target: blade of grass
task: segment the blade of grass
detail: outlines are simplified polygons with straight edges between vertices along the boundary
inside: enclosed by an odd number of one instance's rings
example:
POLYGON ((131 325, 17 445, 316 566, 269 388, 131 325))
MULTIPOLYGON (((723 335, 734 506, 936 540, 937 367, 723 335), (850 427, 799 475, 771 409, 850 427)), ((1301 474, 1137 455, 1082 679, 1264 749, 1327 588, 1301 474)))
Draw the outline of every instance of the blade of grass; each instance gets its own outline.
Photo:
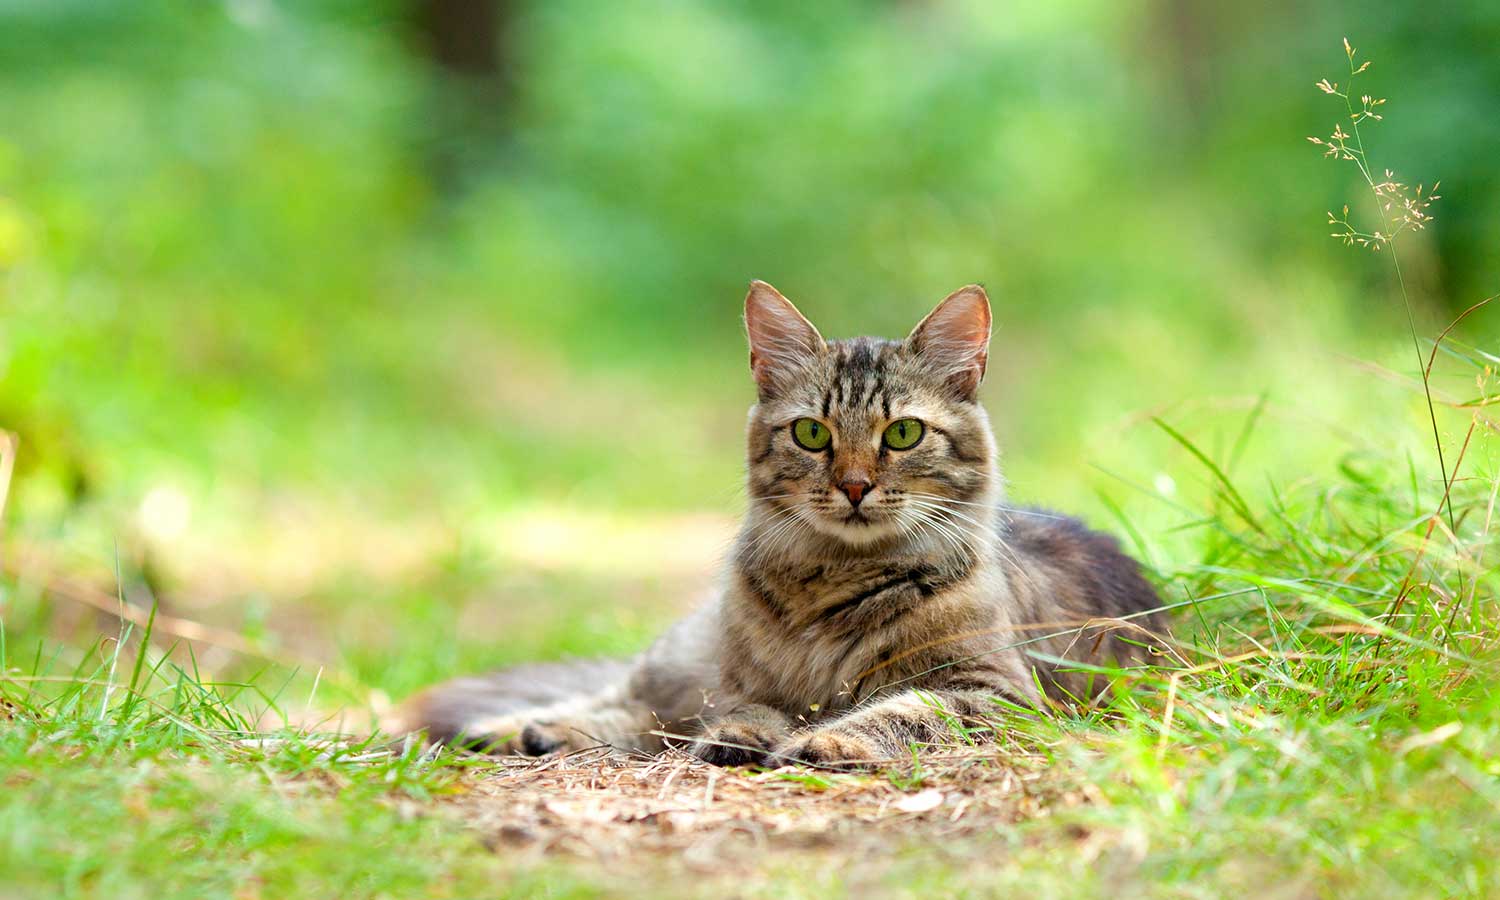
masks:
POLYGON ((1239 517, 1257 532, 1264 535, 1265 531, 1251 512, 1248 504, 1225 472, 1190 440, 1158 417, 1152 417, 1151 421, 1183 447, 1210 471, 1226 493, 1226 499, 1239 517))

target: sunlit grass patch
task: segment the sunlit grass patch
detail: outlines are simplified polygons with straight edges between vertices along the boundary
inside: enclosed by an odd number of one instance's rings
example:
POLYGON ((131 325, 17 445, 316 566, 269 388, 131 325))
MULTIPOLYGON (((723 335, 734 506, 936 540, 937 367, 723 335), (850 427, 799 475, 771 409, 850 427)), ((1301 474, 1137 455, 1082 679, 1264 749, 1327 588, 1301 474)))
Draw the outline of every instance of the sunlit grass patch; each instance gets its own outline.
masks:
POLYGON ((317 895, 361 895, 414 892, 457 877, 448 864, 472 852, 468 841, 433 821, 416 818, 401 803, 425 802, 455 790, 468 763, 411 742, 392 746, 388 740, 290 726, 267 731, 256 723, 284 703, 274 671, 237 681, 219 681, 153 646, 150 621, 141 629, 123 624, 117 636, 80 655, 39 644, 23 653, 0 630, 0 854, 10 896, 255 896, 299 891, 317 895), (423 846, 421 855, 379 853, 377 847, 423 846))

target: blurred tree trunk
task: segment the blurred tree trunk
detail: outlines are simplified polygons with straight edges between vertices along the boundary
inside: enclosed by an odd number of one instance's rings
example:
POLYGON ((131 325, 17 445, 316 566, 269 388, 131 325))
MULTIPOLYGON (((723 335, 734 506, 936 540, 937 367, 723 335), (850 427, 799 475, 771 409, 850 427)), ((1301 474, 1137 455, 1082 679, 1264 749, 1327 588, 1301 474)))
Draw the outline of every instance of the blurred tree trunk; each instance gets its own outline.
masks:
POLYGON ((417 28, 425 41, 428 53, 434 62, 450 72, 466 77, 485 79, 498 78, 501 71, 501 35, 509 4, 504 0, 416 0, 415 19, 417 28))
POLYGON ((1214 55, 1216 23, 1223 14, 1216 14, 1213 8, 1205 9, 1190 0, 1166 0, 1156 7, 1155 15, 1161 40, 1162 62, 1174 72, 1184 110, 1195 128, 1206 118, 1213 101, 1211 89, 1211 61, 1214 55))
POLYGON ((446 194, 459 190, 469 174, 496 156, 507 133, 506 125, 512 78, 508 41, 515 10, 512 0, 412 0, 411 22, 423 54, 431 64, 433 73, 427 119, 422 130, 425 156, 434 181, 446 194))

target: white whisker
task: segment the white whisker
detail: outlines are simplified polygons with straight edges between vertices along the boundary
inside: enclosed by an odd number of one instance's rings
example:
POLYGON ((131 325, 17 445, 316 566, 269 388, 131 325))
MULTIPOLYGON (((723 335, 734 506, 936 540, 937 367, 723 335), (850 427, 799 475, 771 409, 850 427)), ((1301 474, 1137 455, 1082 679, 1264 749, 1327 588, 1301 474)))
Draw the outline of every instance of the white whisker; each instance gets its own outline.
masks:
POLYGON ((914 508, 922 511, 927 514, 941 513, 963 519, 988 532, 996 549, 1020 577, 1026 580, 1035 590, 1039 587, 1023 565, 1016 551, 1004 538, 1002 534, 991 526, 987 526, 956 510, 945 508, 938 504, 925 500, 911 500, 910 505, 914 508))
POLYGON ((997 502, 983 503, 959 500, 921 492, 907 491, 905 495, 948 504, 954 504, 974 507, 1035 518, 1063 521, 1070 517, 1020 507, 1016 507, 997 502))
POLYGON ((950 509, 926 500, 909 500, 912 505, 927 509, 941 512, 946 515, 950 515, 970 523, 976 527, 986 531, 993 530, 993 525, 981 522, 957 510, 950 509))
POLYGON ((946 523, 937 518, 932 512, 918 508, 919 520, 932 528, 933 532, 941 537, 960 555, 974 555, 974 549, 962 537, 950 523, 946 523))
POLYGON ((749 542, 749 555, 752 560, 758 562, 770 556, 776 551, 790 538, 798 536, 811 526, 806 522, 801 506, 779 508, 764 522, 758 524, 757 528, 752 531, 749 542))

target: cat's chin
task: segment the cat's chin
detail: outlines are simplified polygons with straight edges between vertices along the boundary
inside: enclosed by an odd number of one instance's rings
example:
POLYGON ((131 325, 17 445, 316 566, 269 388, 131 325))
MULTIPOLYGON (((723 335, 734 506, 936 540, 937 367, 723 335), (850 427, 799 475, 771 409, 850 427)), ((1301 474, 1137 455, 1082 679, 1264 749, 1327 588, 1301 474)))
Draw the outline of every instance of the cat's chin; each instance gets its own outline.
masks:
POLYGON ((814 523, 815 529, 824 535, 844 544, 855 547, 865 547, 890 541, 900 536, 901 531, 897 522, 893 520, 873 520, 866 518, 848 518, 842 520, 820 519, 814 523))

